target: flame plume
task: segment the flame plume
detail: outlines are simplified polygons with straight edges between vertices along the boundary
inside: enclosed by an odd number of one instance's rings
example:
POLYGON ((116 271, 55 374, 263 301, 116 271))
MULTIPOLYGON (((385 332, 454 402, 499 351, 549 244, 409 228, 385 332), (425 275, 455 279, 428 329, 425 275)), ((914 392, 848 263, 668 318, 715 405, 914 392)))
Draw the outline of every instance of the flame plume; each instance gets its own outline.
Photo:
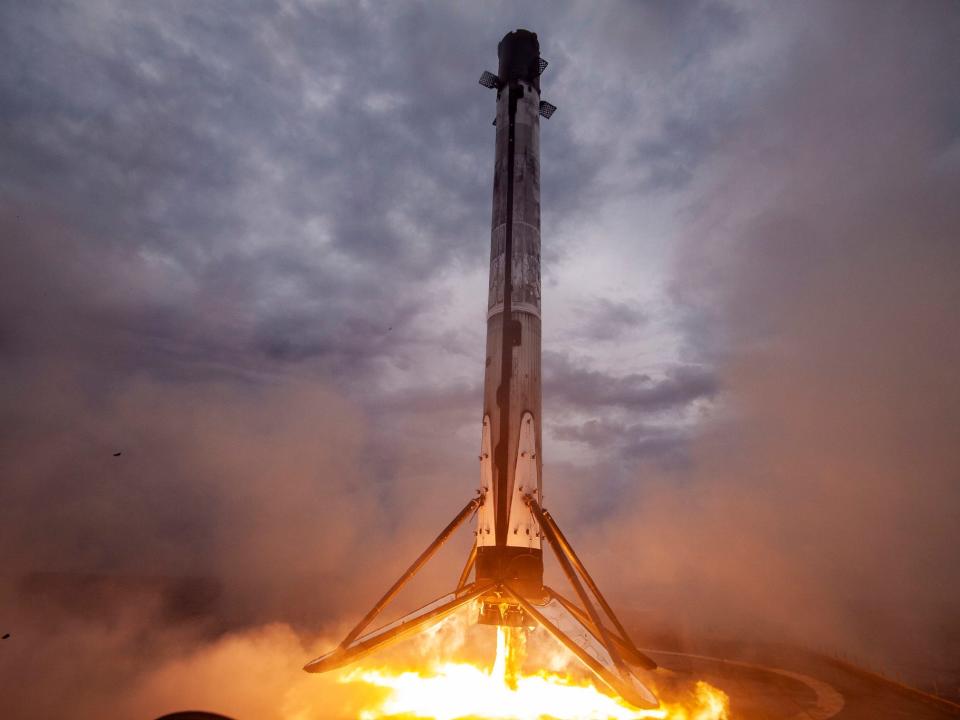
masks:
POLYGON ((729 700, 725 693, 702 681, 697 683, 692 701, 688 704, 668 704, 654 710, 638 710, 624 701, 601 692, 589 682, 562 672, 540 671, 533 675, 523 674, 522 666, 526 653, 526 631, 521 628, 497 627, 497 657, 489 669, 461 661, 439 662, 427 669, 359 668, 343 674, 339 681, 349 683, 363 683, 386 691, 382 698, 360 712, 360 720, 379 720, 383 718, 414 720, 637 720, 641 718, 656 718, 662 720, 729 720, 729 700))

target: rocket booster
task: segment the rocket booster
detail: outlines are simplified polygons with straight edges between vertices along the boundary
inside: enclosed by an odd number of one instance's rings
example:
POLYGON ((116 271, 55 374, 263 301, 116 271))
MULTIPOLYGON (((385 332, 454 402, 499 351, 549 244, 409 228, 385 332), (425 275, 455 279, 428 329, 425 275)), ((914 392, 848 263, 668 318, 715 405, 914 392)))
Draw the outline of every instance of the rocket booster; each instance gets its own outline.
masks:
POLYGON ((522 497, 528 494, 541 501, 541 334, 539 122, 540 102, 539 76, 542 70, 537 35, 524 29, 507 34, 498 46, 499 71, 493 86, 497 90, 496 132, 482 432, 480 459, 480 489, 485 501, 476 515, 476 575, 479 580, 509 581, 530 597, 540 596, 543 582, 543 562, 539 527, 522 497))
POLYGON ((483 72, 479 84, 496 91, 496 131, 479 490, 349 633, 336 648, 304 665, 307 672, 325 672, 355 661, 387 645, 424 630, 465 608, 478 623, 529 629, 540 627, 565 647, 609 689, 639 707, 656 708, 660 702, 644 681, 644 675, 656 669, 656 663, 638 649, 552 516, 542 505, 541 417, 541 337, 539 120, 550 117, 557 108, 540 99, 540 76, 547 64, 540 56, 537 34, 521 29, 507 34, 498 45, 499 73, 483 72), (396 620, 370 629, 377 617, 460 526, 476 515, 475 541, 454 589, 396 620), (543 541, 547 541, 576 599, 569 598, 543 583, 543 541))

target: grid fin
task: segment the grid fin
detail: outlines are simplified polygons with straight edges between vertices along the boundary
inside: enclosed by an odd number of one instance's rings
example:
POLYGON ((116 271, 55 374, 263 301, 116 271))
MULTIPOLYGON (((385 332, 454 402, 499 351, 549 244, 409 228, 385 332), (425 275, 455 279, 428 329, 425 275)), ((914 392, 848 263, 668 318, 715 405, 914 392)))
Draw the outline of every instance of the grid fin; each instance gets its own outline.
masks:
POLYGON ((479 84, 489 89, 494 89, 499 88, 500 84, 499 78, 494 74, 488 71, 484 71, 479 80, 479 84))
POLYGON ((557 107, 550 103, 546 101, 541 101, 539 105, 539 114, 548 120, 552 116, 557 109, 557 107))

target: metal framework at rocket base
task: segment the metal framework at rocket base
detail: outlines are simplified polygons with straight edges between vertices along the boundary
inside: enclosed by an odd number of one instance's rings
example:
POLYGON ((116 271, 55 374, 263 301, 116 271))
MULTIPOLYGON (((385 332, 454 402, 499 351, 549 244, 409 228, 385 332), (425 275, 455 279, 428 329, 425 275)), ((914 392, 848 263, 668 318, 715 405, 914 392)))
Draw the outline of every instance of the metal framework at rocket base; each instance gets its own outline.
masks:
POLYGON ((498 45, 499 73, 484 72, 479 83, 497 93, 495 160, 483 415, 480 459, 481 479, 477 496, 470 500, 334 650, 306 664, 305 671, 323 672, 349 664, 378 649, 423 630, 469 604, 477 602, 479 623, 523 627, 540 625, 567 648, 613 692, 640 708, 658 707, 659 701, 639 675, 658 666, 638 649, 553 517, 542 507, 541 412, 540 196, 539 117, 549 118, 557 108, 540 99, 540 77, 548 63, 540 57, 537 34, 521 29, 508 33, 498 45), (395 621, 368 631, 372 622, 463 522, 476 516, 476 539, 454 590, 395 621), (543 584, 543 538, 547 541, 573 590, 576 602, 543 584))

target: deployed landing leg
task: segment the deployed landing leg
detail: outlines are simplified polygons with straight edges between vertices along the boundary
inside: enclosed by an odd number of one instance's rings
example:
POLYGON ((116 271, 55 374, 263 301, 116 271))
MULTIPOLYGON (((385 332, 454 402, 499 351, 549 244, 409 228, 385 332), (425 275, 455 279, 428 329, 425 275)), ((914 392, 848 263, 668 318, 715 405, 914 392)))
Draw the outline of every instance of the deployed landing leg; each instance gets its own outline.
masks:
POLYGON ((522 498, 552 548, 579 601, 579 605, 546 586, 533 596, 526 594, 512 580, 504 578, 467 582, 476 564, 476 546, 471 550, 454 591, 444 595, 399 619, 366 632, 367 628, 403 587, 427 562, 457 528, 484 503, 485 494, 471 500, 353 629, 336 649, 308 663, 304 669, 310 672, 324 672, 349 664, 383 647, 429 627, 474 601, 494 597, 501 606, 505 625, 509 607, 524 614, 528 620, 543 626, 554 638, 566 647, 611 690, 639 708, 654 708, 660 705, 655 695, 638 676, 638 670, 654 670, 658 665, 637 648, 554 520, 530 494, 522 498), (601 608, 612 628, 606 625, 593 601, 601 608))
POLYGON ((551 546, 563 571, 583 606, 579 607, 550 588, 544 587, 550 600, 538 608, 515 592, 509 591, 527 612, 573 653, 610 688, 638 707, 656 707, 660 704, 655 695, 641 680, 624 659, 637 668, 652 670, 657 667, 656 663, 637 648, 551 516, 541 508, 535 498, 528 494, 523 498, 551 546), (581 576, 619 633, 613 632, 606 627, 581 581, 581 576))
MULTIPOLYGON (((639 651, 629 637, 627 632, 602 594, 598 587, 550 514, 547 510, 541 509, 540 512, 543 520, 549 527, 553 537, 547 535, 556 552, 558 545, 582 578, 616 629, 617 633, 607 631, 609 637, 627 656, 627 660, 638 666, 648 670, 656 669, 657 665, 653 660, 639 651)), ((576 611, 576 607, 553 591, 556 597, 570 609, 576 611)))
POLYGON ((358 624, 348 634, 336 649, 308 663, 303 669, 309 672, 325 672, 353 662, 363 656, 438 622, 489 590, 491 585, 465 584, 466 572, 456 591, 443 596, 396 621, 383 626, 362 636, 361 634, 397 594, 400 590, 428 561, 458 527, 483 504, 483 495, 471 500, 401 576, 358 624))
POLYGON ((490 584, 480 585, 472 584, 458 593, 450 593, 437 599, 402 618, 363 635, 349 642, 345 641, 334 650, 312 661, 303 667, 305 671, 317 673, 332 670, 353 662, 375 651, 436 624, 462 607, 475 600, 491 588, 490 584))

